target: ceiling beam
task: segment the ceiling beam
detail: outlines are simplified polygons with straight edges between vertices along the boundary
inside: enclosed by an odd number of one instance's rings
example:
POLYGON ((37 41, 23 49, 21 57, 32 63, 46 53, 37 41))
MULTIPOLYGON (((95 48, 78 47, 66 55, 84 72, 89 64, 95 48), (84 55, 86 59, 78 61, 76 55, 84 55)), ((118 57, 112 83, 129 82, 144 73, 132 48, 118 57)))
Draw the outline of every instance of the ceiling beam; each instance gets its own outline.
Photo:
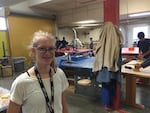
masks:
POLYGON ((28 3, 30 7, 34 6, 48 2, 53 1, 51 0, 32 0, 28 1, 28 3))

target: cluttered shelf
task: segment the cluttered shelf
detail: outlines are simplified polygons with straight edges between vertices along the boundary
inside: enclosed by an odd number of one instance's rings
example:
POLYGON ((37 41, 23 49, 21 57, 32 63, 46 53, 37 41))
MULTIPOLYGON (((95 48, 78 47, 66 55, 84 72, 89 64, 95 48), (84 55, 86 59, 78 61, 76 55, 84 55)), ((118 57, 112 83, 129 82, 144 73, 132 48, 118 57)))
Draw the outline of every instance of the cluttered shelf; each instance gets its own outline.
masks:
POLYGON ((0 87, 0 112, 5 111, 7 109, 9 102, 9 90, 7 89, 3 89, 5 88, 0 87))
POLYGON ((13 72, 23 72, 25 69, 25 64, 24 63, 26 59, 25 57, 12 57, 14 58, 7 57, 4 57, 0 58, 0 70, 1 74, 0 72, 1 77, 8 77, 13 75, 13 72))

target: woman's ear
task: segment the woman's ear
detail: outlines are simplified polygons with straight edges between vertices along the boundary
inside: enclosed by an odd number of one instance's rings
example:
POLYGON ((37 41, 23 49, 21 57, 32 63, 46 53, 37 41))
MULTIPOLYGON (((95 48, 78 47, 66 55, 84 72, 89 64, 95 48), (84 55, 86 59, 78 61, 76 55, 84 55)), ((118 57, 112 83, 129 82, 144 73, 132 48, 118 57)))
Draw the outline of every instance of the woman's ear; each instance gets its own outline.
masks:
POLYGON ((34 57, 35 57, 36 52, 35 48, 31 48, 30 53, 31 56, 34 57))
POLYGON ((31 48, 29 49, 30 53, 29 51, 29 56, 33 58, 35 57, 35 48, 31 48))
POLYGON ((35 47, 31 48, 31 52, 34 54, 35 54, 35 48, 33 48, 35 47))

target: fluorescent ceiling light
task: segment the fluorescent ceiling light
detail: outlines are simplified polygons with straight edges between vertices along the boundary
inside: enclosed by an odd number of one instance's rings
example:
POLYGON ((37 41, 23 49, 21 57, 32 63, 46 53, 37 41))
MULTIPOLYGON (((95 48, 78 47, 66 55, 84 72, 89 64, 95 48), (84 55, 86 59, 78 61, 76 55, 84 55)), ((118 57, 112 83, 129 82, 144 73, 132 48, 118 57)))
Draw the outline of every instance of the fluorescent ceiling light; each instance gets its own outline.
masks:
POLYGON ((99 26, 101 24, 83 24, 78 27, 75 28, 86 28, 99 26))
POLYGON ((82 26, 97 26, 101 24, 81 24, 83 25, 79 25, 82 26))
POLYGON ((80 24, 92 23, 96 22, 96 20, 85 20, 83 21, 82 21, 74 22, 80 24))
POLYGON ((142 13, 130 14, 129 17, 135 17, 146 16, 150 15, 150 12, 146 12, 142 13))

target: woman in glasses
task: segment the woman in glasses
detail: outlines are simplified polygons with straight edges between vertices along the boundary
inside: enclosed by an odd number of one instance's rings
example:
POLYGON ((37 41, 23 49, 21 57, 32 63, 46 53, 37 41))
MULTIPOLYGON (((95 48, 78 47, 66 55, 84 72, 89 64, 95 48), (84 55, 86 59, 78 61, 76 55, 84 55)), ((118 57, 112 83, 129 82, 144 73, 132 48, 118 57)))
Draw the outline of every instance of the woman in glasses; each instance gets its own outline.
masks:
POLYGON ((55 39, 53 36, 46 32, 40 31, 36 32, 35 31, 33 38, 29 47, 30 47, 31 52, 35 59, 35 66, 34 66, 29 69, 24 73, 17 77, 15 81, 13 82, 10 93, 10 101, 7 113, 19 113, 21 108, 23 113, 68 113, 64 94, 65 90, 68 86, 68 82, 66 77, 64 73, 61 69, 56 66, 55 61, 55 39))

